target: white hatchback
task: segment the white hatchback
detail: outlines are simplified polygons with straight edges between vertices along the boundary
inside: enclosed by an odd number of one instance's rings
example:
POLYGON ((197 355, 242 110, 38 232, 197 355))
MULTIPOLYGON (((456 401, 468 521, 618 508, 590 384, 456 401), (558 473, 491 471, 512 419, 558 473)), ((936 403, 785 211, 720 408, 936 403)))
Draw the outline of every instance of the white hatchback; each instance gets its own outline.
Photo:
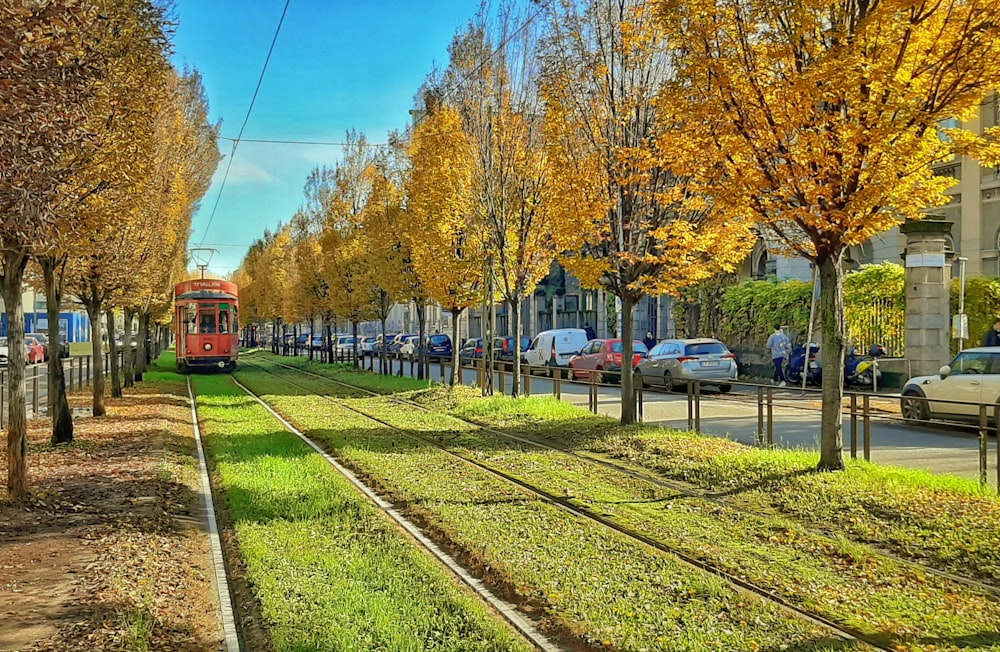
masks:
POLYGON ((934 417, 947 417, 963 419, 979 419, 980 404, 988 405, 988 416, 992 421, 995 408, 1000 398, 1000 347, 979 347, 961 351, 949 365, 942 366, 938 374, 910 378, 902 389, 900 406, 902 415, 909 422, 925 421, 934 417))

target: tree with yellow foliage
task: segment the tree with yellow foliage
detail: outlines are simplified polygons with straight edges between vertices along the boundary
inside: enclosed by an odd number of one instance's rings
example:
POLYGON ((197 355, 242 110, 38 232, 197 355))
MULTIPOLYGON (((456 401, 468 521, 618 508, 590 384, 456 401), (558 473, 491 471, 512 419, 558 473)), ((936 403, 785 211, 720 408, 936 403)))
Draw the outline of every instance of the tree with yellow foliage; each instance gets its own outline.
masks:
MULTIPOLYGON (((347 133, 342 160, 337 163, 333 172, 334 183, 321 238, 323 257, 323 275, 329 286, 329 299, 332 310, 338 316, 351 322, 357 348, 358 324, 374 315, 370 281, 371 275, 366 269, 370 262, 363 233, 364 211, 372 192, 371 168, 375 159, 365 135, 352 131, 347 133)), ((358 355, 353 357, 357 365, 358 355)))
POLYGON ((841 406, 845 336, 842 262, 845 250, 910 218, 920 218, 922 209, 943 204, 953 179, 934 176, 930 165, 954 153, 970 153, 997 162, 996 129, 983 135, 941 125, 972 116, 988 93, 1000 87, 1000 0, 879 0, 868 2, 741 0, 659 0, 660 33, 685 54, 674 61, 683 84, 663 98, 665 103, 683 108, 686 138, 716 166, 706 176, 719 203, 734 213, 750 209, 764 231, 819 267, 824 360, 822 437, 819 469, 844 468, 841 406))
POLYGON ((55 223, 62 187, 86 162, 75 155, 90 138, 87 117, 106 52, 101 51, 96 28, 97 8, 91 1, 63 0, 41 4, 27 0, 13 0, 0 4, 0 77, 3 81, 3 100, 0 106, 0 217, 0 288, 7 316, 9 352, 7 444, 8 475, 6 485, 10 496, 17 501, 27 496, 27 430, 22 282, 29 257, 43 253, 59 236, 55 223))
MULTIPOLYGON (((543 62, 542 90, 545 97, 548 177, 543 195, 543 209, 548 220, 559 223, 560 232, 578 236, 561 258, 586 287, 600 287, 621 299, 623 359, 632 360, 634 308, 643 296, 671 293, 737 265, 753 245, 749 222, 734 215, 723 216, 708 195, 697 188, 691 171, 681 174, 677 167, 692 168, 700 155, 682 140, 683 119, 655 101, 663 87, 674 80, 674 52, 663 38, 646 3, 635 0, 594 0, 582 3, 566 2, 554 9, 553 32, 543 62)), ((635 421, 632 373, 622 373, 622 423, 635 421)))
MULTIPOLYGON (((414 128, 409 149, 411 165, 407 188, 409 225, 402 232, 412 254, 413 267, 429 297, 451 312, 453 323, 453 346, 458 347, 458 323, 461 313, 479 300, 479 291, 484 271, 486 233, 475 211, 472 183, 475 163, 473 149, 463 128, 461 116, 455 108, 442 102, 439 93, 427 92, 424 96, 424 116, 414 128)), ((454 385, 460 380, 456 354, 453 358, 451 381, 454 385)))
MULTIPOLYGON (((565 221, 543 219, 541 200, 547 172, 544 151, 542 105, 537 90, 538 37, 535 22, 506 6, 501 9, 494 26, 481 13, 476 23, 455 37, 450 48, 451 59, 445 82, 452 91, 473 151, 474 163, 473 185, 475 208, 485 228, 487 253, 494 262, 498 293, 510 306, 510 335, 522 335, 521 305, 548 272, 564 241, 561 229, 565 221), (504 46, 495 48, 494 41, 504 46)), ((520 337, 514 337, 512 396, 518 396, 520 389, 520 337)), ((491 360, 492 338, 484 342, 485 354, 491 360)))
MULTIPOLYGON (((366 170, 371 189, 362 211, 360 236, 364 257, 359 266, 359 283, 367 294, 371 314, 379 320, 383 341, 386 337, 386 321, 395 302, 414 296, 403 294, 407 290, 413 291, 412 274, 408 269, 410 252, 401 232, 405 228, 404 199, 404 171, 401 166, 405 153, 398 135, 392 133, 389 145, 376 152, 373 162, 366 170)), ((424 342, 425 330, 422 307, 418 302, 419 332, 420 341, 424 342)), ((386 371, 384 349, 381 358, 380 370, 386 371)), ((424 372, 422 364, 418 378, 424 372)))

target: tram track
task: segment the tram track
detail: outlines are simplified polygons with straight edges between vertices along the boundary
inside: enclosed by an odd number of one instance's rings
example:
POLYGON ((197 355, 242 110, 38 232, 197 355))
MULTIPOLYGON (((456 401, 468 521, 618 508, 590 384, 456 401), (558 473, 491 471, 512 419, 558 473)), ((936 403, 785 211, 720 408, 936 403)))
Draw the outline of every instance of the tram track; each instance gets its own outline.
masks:
MULTIPOLYGON (((671 480, 660 475, 631 468, 599 456, 583 454, 545 439, 501 431, 480 422, 448 414, 447 417, 497 437, 570 456, 686 496, 709 502, 745 515, 764 518, 775 517, 774 513, 749 509, 724 498, 725 493, 700 490, 682 482, 671 480)), ((875 554, 891 562, 917 569, 928 574, 1000 597, 1000 585, 940 569, 915 560, 899 556, 866 542, 875 554)), ((400 405, 430 413, 441 414, 418 403, 374 391, 293 366, 271 361, 275 365, 373 396, 377 396, 400 405)), ((809 526, 796 520, 798 526, 813 535, 832 543, 838 541, 835 537, 817 528, 809 526)), ((783 518, 795 520, 793 517, 782 514, 783 518)))
MULTIPOLYGON (((412 430, 396 426, 388 421, 345 402, 340 398, 326 394, 318 394, 321 398, 375 422, 393 431, 403 435, 512 484, 534 496, 579 518, 588 520, 678 559, 691 568, 719 577, 733 586, 774 604, 790 615, 823 628, 839 638, 847 641, 863 643, 879 650, 895 649, 883 640, 805 608, 771 590, 740 577, 727 570, 691 555, 680 549, 620 523, 595 511, 497 468, 456 452, 441 443, 412 430)), ((491 431, 480 424, 437 412, 415 403, 404 401, 360 387, 279 363, 274 364, 297 373, 306 373, 322 380, 367 395, 383 398, 404 406, 452 418, 485 432, 491 431)), ((649 477, 590 457, 574 455, 583 461, 601 464, 611 469, 648 482, 649 477)), ((280 378, 285 382, 306 392, 315 393, 314 389, 253 363, 248 363, 259 371, 280 378)), ((510 440, 563 453, 567 451, 521 437, 492 431, 492 434, 501 435, 510 440)), ((690 492, 691 497, 700 497, 690 492)))

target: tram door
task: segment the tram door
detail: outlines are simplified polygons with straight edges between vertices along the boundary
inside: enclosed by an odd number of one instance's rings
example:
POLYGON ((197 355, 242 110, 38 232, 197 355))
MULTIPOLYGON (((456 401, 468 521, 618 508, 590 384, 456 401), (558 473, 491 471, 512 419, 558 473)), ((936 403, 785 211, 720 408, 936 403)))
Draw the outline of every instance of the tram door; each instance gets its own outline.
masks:
POLYGON ((187 342, 188 336, 197 333, 197 324, 198 304, 195 302, 190 302, 186 304, 186 309, 184 315, 184 328, 180 330, 182 334, 181 338, 182 340, 179 344, 179 351, 188 351, 187 342))

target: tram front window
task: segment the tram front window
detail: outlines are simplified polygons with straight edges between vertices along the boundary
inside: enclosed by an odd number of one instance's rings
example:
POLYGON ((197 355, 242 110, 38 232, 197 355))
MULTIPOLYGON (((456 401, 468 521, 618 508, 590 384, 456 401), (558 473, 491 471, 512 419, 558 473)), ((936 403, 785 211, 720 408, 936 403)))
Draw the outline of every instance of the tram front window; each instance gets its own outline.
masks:
POLYGON ((213 312, 202 312, 200 315, 199 333, 204 334, 213 334, 217 332, 216 327, 216 314, 213 312))

